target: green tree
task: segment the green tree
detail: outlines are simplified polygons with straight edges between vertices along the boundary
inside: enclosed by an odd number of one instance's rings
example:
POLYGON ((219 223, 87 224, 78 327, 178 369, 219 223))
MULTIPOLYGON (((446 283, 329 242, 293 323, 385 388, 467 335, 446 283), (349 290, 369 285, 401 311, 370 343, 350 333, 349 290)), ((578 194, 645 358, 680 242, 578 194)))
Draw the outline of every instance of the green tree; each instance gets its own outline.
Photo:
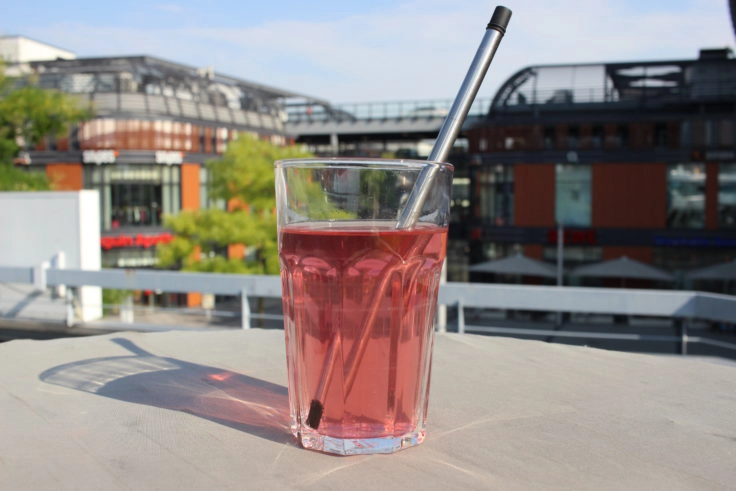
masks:
POLYGON ((174 241, 158 247, 159 266, 195 271, 255 274, 277 274, 279 270, 277 244, 273 161, 288 158, 310 157, 310 155, 293 146, 278 146, 246 133, 231 143, 222 158, 208 162, 210 197, 228 203, 228 211, 214 208, 184 211, 175 216, 165 217, 165 226, 171 229, 175 236, 174 241), (227 258, 227 247, 233 244, 244 244, 247 248, 245 258, 227 258), (201 257, 194 257, 198 249, 201 257))
POLYGON ((39 88, 32 77, 17 79, 6 77, 2 63, 0 61, 0 190, 42 190, 51 188, 45 174, 38 172, 27 172, 14 166, 13 161, 20 151, 34 147, 46 135, 61 135, 66 131, 69 125, 89 117, 89 112, 79 106, 76 100, 67 94, 58 91, 39 88))

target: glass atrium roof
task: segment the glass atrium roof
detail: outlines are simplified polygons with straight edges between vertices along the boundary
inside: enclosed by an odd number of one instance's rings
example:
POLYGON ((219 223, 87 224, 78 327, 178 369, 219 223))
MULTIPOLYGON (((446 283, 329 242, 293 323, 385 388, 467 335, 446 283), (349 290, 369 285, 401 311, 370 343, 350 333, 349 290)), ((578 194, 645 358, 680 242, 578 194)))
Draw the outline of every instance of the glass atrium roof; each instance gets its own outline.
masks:
POLYGON ((526 67, 509 78, 496 93, 491 110, 501 110, 543 105, 554 106, 577 104, 614 103, 622 104, 649 101, 681 101, 685 99, 731 96, 736 95, 736 61, 728 50, 702 50, 699 60, 663 61, 626 63, 559 65, 547 65, 526 67))

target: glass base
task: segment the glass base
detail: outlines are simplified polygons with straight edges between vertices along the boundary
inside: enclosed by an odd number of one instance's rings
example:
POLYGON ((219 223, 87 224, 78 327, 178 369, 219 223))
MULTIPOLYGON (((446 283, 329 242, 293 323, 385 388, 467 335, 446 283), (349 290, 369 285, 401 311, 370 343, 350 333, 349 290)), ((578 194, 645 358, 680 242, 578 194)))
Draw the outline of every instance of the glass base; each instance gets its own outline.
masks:
POLYGON ((344 439, 326 436, 313 431, 304 432, 297 436, 300 443, 304 448, 327 453, 339 455, 386 454, 393 453, 403 449, 418 445, 424 441, 426 431, 422 430, 395 437, 361 438, 352 438, 344 439))

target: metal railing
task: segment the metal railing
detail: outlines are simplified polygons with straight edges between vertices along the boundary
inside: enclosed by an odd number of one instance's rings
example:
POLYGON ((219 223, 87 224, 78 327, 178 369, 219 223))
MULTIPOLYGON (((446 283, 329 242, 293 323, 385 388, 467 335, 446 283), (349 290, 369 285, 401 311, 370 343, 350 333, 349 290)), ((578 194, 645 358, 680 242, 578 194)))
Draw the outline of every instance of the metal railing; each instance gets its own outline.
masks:
MULTIPOLYGON (((316 105, 302 104, 295 106, 287 106, 288 124, 292 124, 307 121, 313 122, 326 121, 339 121, 350 122, 358 120, 412 119, 429 118, 444 118, 448 113, 453 101, 452 99, 432 99, 430 100, 406 100, 350 103, 334 104, 328 107, 316 105)), ((488 98, 476 98, 469 112, 470 117, 478 117, 487 115, 492 101, 488 98)))
MULTIPOLYGON (((687 343, 700 343, 736 351, 736 344, 688 334, 688 326, 695 321, 736 323, 736 296, 691 291, 568 287, 448 282, 440 285, 439 304, 455 308, 457 317, 455 323, 458 333, 473 332, 509 335, 542 336, 565 338, 591 338, 617 340, 662 340, 679 342, 681 354, 687 354, 687 343), (497 310, 576 314, 604 314, 618 316, 637 316, 672 319, 678 327, 678 336, 602 332, 572 332, 555 329, 543 329, 472 325, 465 322, 465 311, 469 308, 497 310)), ((69 305, 67 312, 67 325, 74 325, 72 306, 75 289, 87 286, 124 290, 151 290, 174 293, 198 292, 219 295, 239 296, 241 300, 241 327, 250 328, 252 318, 263 314, 251 314, 248 298, 281 298, 281 282, 279 276, 263 275, 244 275, 143 270, 104 269, 98 271, 39 267, 0 267, 0 283, 33 284, 35 289, 66 286, 69 305)), ((447 324, 440 324, 438 330, 446 330, 447 324)))

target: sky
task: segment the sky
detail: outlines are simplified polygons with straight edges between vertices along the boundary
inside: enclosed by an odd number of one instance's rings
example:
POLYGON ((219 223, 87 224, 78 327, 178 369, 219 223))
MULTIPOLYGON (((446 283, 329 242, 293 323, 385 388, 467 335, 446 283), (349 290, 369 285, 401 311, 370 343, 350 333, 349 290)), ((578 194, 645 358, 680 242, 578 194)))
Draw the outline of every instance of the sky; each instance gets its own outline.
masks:
MULTIPOLYGON (((0 0, 0 35, 22 35, 72 51, 79 57, 149 55, 196 67, 214 67, 216 72, 338 103, 436 99, 454 99, 481 40, 496 3, 476 0, 258 0, 163 0, 107 2, 101 1, 0 0)), ((530 65, 631 61, 695 59, 701 48, 732 48, 736 45, 727 0, 505 0, 501 4, 513 11, 511 21, 477 97, 491 98, 502 82, 519 70, 530 65)))

